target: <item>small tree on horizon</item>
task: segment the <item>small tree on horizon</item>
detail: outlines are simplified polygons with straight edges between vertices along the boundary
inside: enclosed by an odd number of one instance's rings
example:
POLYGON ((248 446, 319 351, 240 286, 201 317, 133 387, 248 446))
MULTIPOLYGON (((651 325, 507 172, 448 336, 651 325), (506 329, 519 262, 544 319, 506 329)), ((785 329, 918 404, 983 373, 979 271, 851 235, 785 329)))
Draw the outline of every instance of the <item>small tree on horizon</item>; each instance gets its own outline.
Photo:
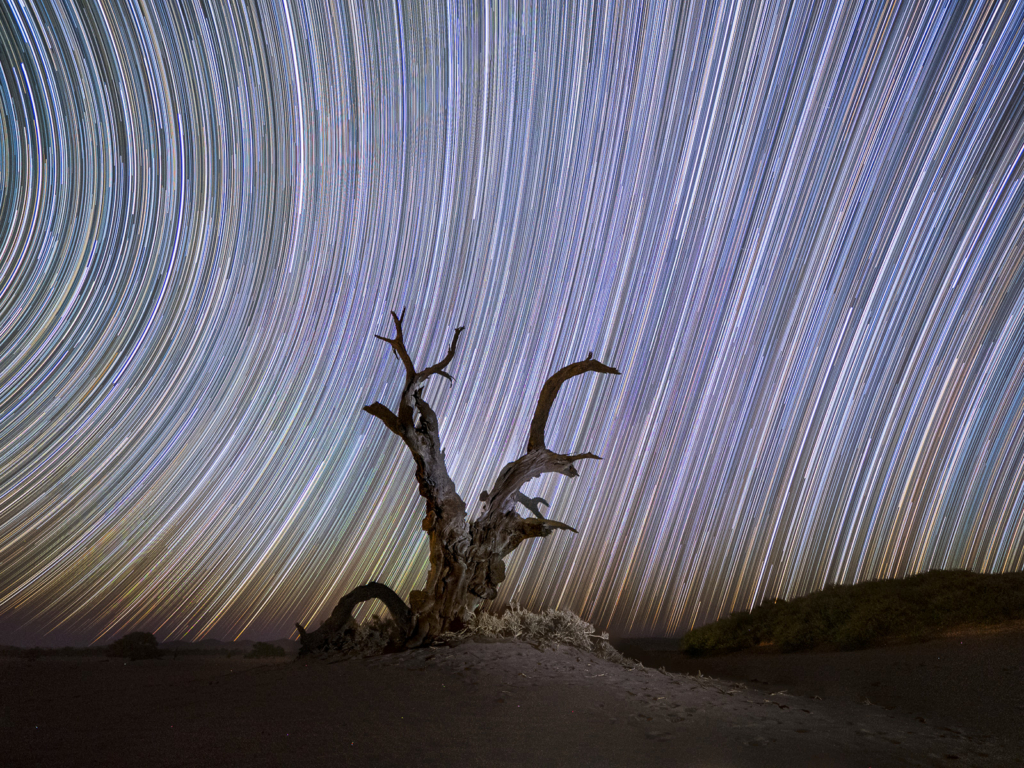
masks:
POLYGON ((395 621, 400 641, 406 648, 425 644, 444 632, 462 628, 482 601, 496 597, 498 585, 506 579, 505 557, 528 538, 545 537, 557 529, 576 531, 570 525, 543 517, 539 506, 550 506, 543 498, 527 498, 519 489, 530 480, 547 473, 578 477, 575 461, 601 458, 593 453, 562 454, 549 449, 544 442, 548 416, 563 383, 587 372, 618 374, 618 370, 588 356, 553 373, 543 385, 531 422, 525 453, 499 471, 493 487, 480 493, 481 513, 468 522, 465 505, 447 471, 436 415, 423 396, 424 383, 434 374, 452 380, 446 369, 454 358, 462 326, 456 329, 444 359, 418 371, 405 345, 403 331, 404 309, 401 316, 392 311, 395 337, 375 336, 390 346, 405 368, 406 377, 396 413, 378 401, 362 409, 379 420, 406 444, 416 465, 416 480, 426 505, 422 527, 429 538, 429 572, 423 589, 411 591, 408 604, 388 586, 372 581, 343 596, 330 616, 316 631, 307 633, 301 624, 297 624, 303 653, 340 648, 357 627, 351 613, 358 604, 376 598, 385 603, 395 621), (520 503, 533 514, 525 518, 515 511, 520 503))
POLYGON ((288 654, 281 646, 270 643, 257 641, 252 648, 245 656, 246 659, 284 657, 288 654))
POLYGON ((107 656, 118 658, 128 658, 133 661, 145 659, 160 658, 164 652, 159 649, 155 636, 151 633, 139 631, 124 636, 110 645, 107 650, 107 656))

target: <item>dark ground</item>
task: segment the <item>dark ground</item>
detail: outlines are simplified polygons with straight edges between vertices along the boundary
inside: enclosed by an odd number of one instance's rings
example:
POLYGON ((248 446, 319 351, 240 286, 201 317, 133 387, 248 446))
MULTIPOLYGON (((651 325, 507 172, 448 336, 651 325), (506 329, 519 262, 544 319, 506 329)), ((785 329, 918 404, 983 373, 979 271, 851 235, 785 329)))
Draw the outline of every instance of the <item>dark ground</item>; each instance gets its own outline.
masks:
POLYGON ((757 649, 718 656, 690 657, 679 651, 678 640, 656 638, 619 640, 614 643, 620 651, 652 668, 664 667, 667 671, 709 676, 742 682, 747 686, 767 692, 786 690, 790 694, 839 702, 866 703, 919 718, 938 727, 1007 739, 1019 745, 1020 754, 1024 757, 1024 626, 1018 624, 998 630, 965 631, 920 643, 852 651, 816 652, 780 654, 757 649))
POLYGON ((674 651, 674 640, 625 641, 619 645, 646 664, 741 681, 746 685, 627 667, 569 648, 541 651, 523 643, 469 643, 339 663, 184 656, 134 662, 96 657, 0 658, 0 765, 4 768, 157 766, 460 766, 704 766, 708 768, 886 768, 890 766, 1024 766, 1024 631, 943 639, 921 645, 834 654, 771 655, 752 653, 692 660, 674 651))

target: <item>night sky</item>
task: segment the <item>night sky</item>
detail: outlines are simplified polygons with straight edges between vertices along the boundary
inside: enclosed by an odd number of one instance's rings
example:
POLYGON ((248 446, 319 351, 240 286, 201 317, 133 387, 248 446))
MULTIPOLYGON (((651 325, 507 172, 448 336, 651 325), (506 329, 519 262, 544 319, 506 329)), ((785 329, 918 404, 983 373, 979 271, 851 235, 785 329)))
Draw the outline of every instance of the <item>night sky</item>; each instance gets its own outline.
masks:
POLYGON ((406 341, 420 366, 442 357, 455 327, 465 325, 449 383, 435 376, 426 393, 439 414, 450 473, 474 514, 500 466, 522 453, 539 387, 554 370, 591 352, 623 375, 580 377, 565 387, 548 424, 548 446, 605 457, 580 464, 580 478, 546 476, 523 489, 551 501, 550 516, 577 527, 519 547, 496 604, 568 608, 615 634, 677 634, 733 610, 838 584, 956 567, 996 573, 1024 566, 1024 3, 816 4, 537 3, 339 2, 335 0, 6 2, 0 13, 0 643, 87 644, 141 629, 165 638, 276 638, 325 616, 345 591, 374 578, 406 595, 426 578, 427 544, 408 450, 361 406, 377 400, 394 407, 405 371, 376 334, 391 334, 389 311, 406 307, 406 341))

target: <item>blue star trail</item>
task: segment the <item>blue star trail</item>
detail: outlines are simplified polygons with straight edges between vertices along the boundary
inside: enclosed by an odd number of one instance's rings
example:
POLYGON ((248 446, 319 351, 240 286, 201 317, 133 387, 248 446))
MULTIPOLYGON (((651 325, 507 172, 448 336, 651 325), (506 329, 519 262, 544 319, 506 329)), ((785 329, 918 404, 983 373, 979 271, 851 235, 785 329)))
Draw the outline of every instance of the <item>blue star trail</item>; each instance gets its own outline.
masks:
POLYGON ((996 573, 1024 567, 1024 3, 495 3, 196 2, 5 2, 0 11, 0 638, 8 642, 99 642, 141 628, 162 638, 277 637, 325 615, 345 591, 374 578, 405 594, 422 583, 428 566, 421 507, 408 451, 361 407, 376 400, 394 406, 403 368, 373 335, 390 332, 389 311, 405 308, 409 350, 420 366, 442 356, 455 326, 466 326, 449 382, 430 383, 453 480, 469 502, 523 449, 536 396, 548 374, 590 352, 623 372, 567 384, 550 417, 549 446, 601 454, 574 479, 543 477, 523 490, 551 501, 551 516, 578 528, 517 549, 497 603, 567 608, 616 633, 677 634, 733 610, 838 584, 958 567, 996 573))

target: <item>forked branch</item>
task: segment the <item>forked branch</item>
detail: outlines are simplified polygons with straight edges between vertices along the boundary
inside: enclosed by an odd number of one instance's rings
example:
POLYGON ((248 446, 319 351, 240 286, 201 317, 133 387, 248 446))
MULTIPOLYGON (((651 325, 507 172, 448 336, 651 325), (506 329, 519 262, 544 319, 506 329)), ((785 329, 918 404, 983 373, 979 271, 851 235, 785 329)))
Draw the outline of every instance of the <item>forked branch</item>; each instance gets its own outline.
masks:
POLYGON ((514 499, 525 507, 538 519, 544 522, 545 526, 569 530, 574 533, 578 533, 577 529, 564 523, 547 519, 541 513, 539 508, 542 503, 545 507, 550 507, 549 503, 541 497, 530 498, 525 496, 521 491, 516 491, 513 495, 514 499))
POLYGON ((416 370, 415 365, 404 342, 403 325, 405 313, 404 307, 401 315, 391 312, 396 335, 392 338, 375 334, 375 338, 387 343, 405 368, 406 378, 399 400, 399 406, 397 414, 378 401, 362 409, 381 420, 390 430, 404 439, 408 444, 409 433, 414 427, 414 416, 418 403, 422 402, 418 393, 422 389, 421 385, 434 374, 452 381, 452 376, 445 370, 455 357, 459 336, 465 327, 456 327, 447 353, 440 361, 420 371, 416 370))
POLYGON ((375 334, 376 338, 390 345, 395 355, 400 359, 404 366, 406 371, 406 381, 405 388, 407 389, 415 377, 416 373, 413 362, 405 346, 402 325, 406 309, 403 308, 401 316, 397 315, 394 311, 390 313, 393 319, 396 334, 394 338, 390 338, 375 334))
MULTIPOLYGON (((500 472, 492 490, 481 495, 481 499, 486 505, 485 516, 502 515, 511 510, 515 503, 523 498, 520 489, 527 481, 546 473, 556 472, 569 477, 579 476, 573 462, 583 459, 600 459, 598 455, 588 452, 573 454, 560 454, 548 449, 545 444, 545 430, 550 411, 562 385, 570 379, 588 372, 619 374, 618 370, 599 361, 588 355, 586 359, 565 366, 549 377, 542 388, 531 424, 529 436, 525 453, 517 459, 507 464, 500 472)), ((569 527, 540 517, 539 512, 533 511, 545 524, 555 527, 569 527)))

